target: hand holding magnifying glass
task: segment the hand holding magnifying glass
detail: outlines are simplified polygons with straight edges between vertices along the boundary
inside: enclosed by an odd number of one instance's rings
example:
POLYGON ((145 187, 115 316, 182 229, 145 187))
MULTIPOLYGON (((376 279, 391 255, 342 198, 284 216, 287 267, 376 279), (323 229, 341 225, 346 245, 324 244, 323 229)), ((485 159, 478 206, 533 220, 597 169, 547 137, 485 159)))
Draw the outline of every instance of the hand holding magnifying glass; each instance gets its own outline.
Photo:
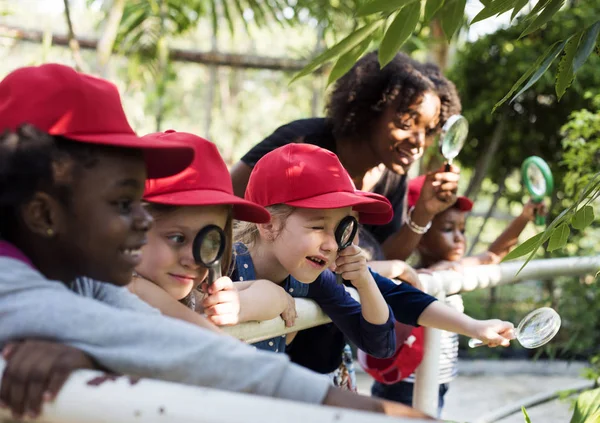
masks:
MULTIPOLYGON (((561 319, 557 312, 551 308, 543 307, 533 311, 524 317, 519 324, 515 332, 516 338, 523 347, 530 349, 537 348, 547 343, 552 340, 559 330, 561 325, 561 319)), ((473 338, 469 340, 469 347, 474 348, 484 345, 481 340, 473 338)))
POLYGON ((445 172, 450 171, 453 159, 458 156, 463 147, 467 137, 469 128, 467 119, 461 115, 451 115, 443 126, 442 129, 439 140, 439 148, 442 155, 446 160, 445 172))
MULTIPOLYGON (((335 238, 338 245, 338 253, 351 245, 356 235, 358 228, 358 221, 352 216, 345 216, 340 222, 337 227, 335 231, 335 238)), ((343 284, 343 279, 341 274, 336 274, 336 280, 338 284, 343 284)))
POLYGON ((222 276, 221 267, 221 260, 225 250, 226 244, 226 237, 224 231, 219 227, 215 225, 208 225, 201 229, 193 240, 193 253, 196 263, 205 266, 209 270, 207 283, 210 287, 215 280, 222 276))

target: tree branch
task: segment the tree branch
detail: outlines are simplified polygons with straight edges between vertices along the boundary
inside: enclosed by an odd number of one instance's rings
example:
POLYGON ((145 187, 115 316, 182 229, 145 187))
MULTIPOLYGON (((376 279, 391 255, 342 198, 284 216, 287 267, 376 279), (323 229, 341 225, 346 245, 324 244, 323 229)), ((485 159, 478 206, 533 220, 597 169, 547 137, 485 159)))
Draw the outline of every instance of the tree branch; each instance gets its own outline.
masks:
MULTIPOLYGON (((181 62, 249 69, 265 69, 288 72, 296 72, 304 68, 309 61, 284 58, 224 53, 215 51, 205 52, 193 50, 177 49, 174 48, 170 50, 170 56, 171 60, 181 62)), ((28 42, 41 44, 44 36, 42 31, 28 29, 0 24, 0 37, 6 37, 28 42)), ((78 37, 78 44, 81 49, 96 50, 98 43, 97 39, 78 37)), ((52 44, 60 46, 69 46, 69 40, 68 36, 57 34, 52 34, 52 44)))
POLYGON ((75 35, 73 27, 70 13, 70 9, 69 0, 63 0, 64 3, 65 15, 68 31, 68 47, 72 50, 73 56, 75 63, 75 68, 79 71, 87 71, 87 67, 81 56, 80 47, 75 35))

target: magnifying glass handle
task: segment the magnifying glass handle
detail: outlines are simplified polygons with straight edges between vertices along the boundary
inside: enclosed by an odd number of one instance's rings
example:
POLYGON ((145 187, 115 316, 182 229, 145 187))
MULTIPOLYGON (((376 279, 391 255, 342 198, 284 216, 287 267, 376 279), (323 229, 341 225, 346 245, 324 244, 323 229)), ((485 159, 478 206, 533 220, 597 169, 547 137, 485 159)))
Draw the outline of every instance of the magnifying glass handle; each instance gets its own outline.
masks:
POLYGON ((475 338, 471 338, 468 343, 468 346, 471 348, 475 348, 486 345, 480 340, 475 338))
POLYGON ((222 276, 221 268, 220 265, 218 266, 214 266, 209 268, 208 273, 208 285, 211 286, 214 282, 214 281, 222 276))
POLYGON ((342 274, 336 274, 336 281, 338 285, 342 285, 344 284, 344 280, 342 276, 340 275, 342 274))
MULTIPOLYGON (((533 213, 535 213, 535 224, 539 226, 541 226, 545 224, 546 223, 546 219, 545 216, 539 215, 537 211, 537 210, 533 213)), ((540 201, 538 202, 535 203, 538 204, 542 202, 540 201)))
POLYGON ((450 172, 451 170, 451 165, 448 161, 445 165, 445 172, 450 172))

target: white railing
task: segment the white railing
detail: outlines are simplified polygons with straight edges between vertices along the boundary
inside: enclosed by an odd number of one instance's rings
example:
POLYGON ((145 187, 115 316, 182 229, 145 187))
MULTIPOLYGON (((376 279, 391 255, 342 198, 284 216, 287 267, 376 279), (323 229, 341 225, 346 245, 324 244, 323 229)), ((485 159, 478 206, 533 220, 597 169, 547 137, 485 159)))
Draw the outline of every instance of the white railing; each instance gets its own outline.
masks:
MULTIPOLYGON (((154 423, 273 423, 287 422, 318 423, 425 423, 424 420, 394 418, 378 414, 334 407, 321 406, 246 394, 228 392, 146 379, 136 380, 126 376, 116 377, 108 377, 101 372, 82 370, 74 373, 65 384, 54 402, 45 404, 42 415, 35 422, 56 423, 129 423, 133 422, 154 423)), ((0 409, 0 422, 13 422, 9 410, 0 409)), ((0 375, 3 371, 5 363, 0 358, 0 375)))
MULTIPOLYGON (((586 257, 533 260, 527 264, 517 276, 517 272, 523 264, 522 260, 498 264, 472 267, 464 274, 454 271, 443 271, 435 272, 431 275, 421 273, 420 278, 425 292, 442 300, 446 295, 503 285, 512 284, 528 280, 552 279, 558 276, 570 276, 596 273, 600 268, 600 256, 586 257)), ((424 355, 423 360, 416 373, 415 392, 413 406, 431 415, 437 415, 440 341, 441 331, 434 329, 426 328, 424 339, 424 355)), ((326 323, 330 321, 314 302, 304 299, 296 299, 296 307, 299 313, 294 328, 286 328, 280 317, 269 321, 245 323, 225 330, 229 333, 248 342, 255 342, 291 332, 326 323)), ((354 297, 358 298, 355 289, 348 290, 354 297)))
MULTIPOLYGON (((324 422, 370 422, 375 423, 392 421, 391 418, 371 413, 305 404, 289 401, 187 386, 145 379, 133 384, 127 376, 107 381, 97 386, 89 382, 101 374, 97 372, 79 371, 72 375, 54 402, 45 406, 43 416, 37 421, 63 423, 124 423, 134 421, 152 422, 256 423, 285 421, 289 423, 324 422)), ((600 269, 600 256, 594 257, 539 260, 531 261, 519 275, 515 276, 523 262, 514 262, 470 268, 466 275, 451 271, 436 272, 431 275, 420 275, 425 291, 439 298, 450 294, 529 280, 595 273, 600 269)), ((298 320, 293 328, 286 328, 280 318, 264 322, 248 323, 225 329, 231 334, 250 343, 329 322, 327 317, 311 300, 297 299, 298 320)), ((436 415, 438 398, 439 342, 439 330, 425 329, 425 353, 423 361, 417 371, 414 406, 431 415, 436 415)), ((0 409, 0 421, 10 421, 9 411, 0 409)), ((0 375, 5 364, 0 358, 0 375)), ((393 419, 397 421, 417 422, 415 420, 393 419)))

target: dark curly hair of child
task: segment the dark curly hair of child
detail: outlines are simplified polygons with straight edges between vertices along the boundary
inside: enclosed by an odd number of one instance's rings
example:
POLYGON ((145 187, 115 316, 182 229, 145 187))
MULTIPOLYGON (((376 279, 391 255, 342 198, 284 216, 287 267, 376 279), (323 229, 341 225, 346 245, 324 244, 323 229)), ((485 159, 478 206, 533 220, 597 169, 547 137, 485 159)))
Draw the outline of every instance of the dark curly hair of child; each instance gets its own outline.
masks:
POLYGON ((44 191, 54 196, 67 207, 71 204, 72 192, 72 182, 76 180, 80 170, 93 167, 97 163, 96 154, 101 147, 72 141, 62 137, 49 135, 30 125, 24 124, 14 132, 6 131, 0 135, 0 238, 14 243, 20 226, 19 209, 29 201, 35 192, 44 191))
POLYGON ((368 138, 372 128, 377 119, 387 107, 397 101, 399 114, 404 113, 412 105, 419 101, 425 91, 433 91, 440 97, 441 103, 440 121, 434 132, 438 132, 450 115, 461 113, 461 103, 454 84, 443 76, 440 69, 435 64, 422 64, 399 52, 390 63, 380 69, 376 51, 367 54, 356 63, 353 68, 337 81, 327 103, 327 116, 333 127, 334 136, 339 139, 355 139, 364 137, 368 138))

